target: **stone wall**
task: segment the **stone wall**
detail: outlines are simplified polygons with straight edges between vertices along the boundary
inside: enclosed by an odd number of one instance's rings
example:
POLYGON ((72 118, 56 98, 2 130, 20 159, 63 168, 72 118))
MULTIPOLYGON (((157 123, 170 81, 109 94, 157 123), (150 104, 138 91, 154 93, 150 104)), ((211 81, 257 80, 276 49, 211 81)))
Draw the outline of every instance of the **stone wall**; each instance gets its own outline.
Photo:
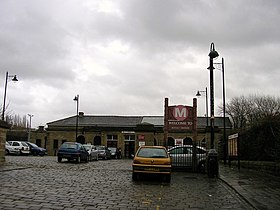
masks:
POLYGON ((0 165, 4 163, 5 161, 5 151, 6 135, 7 131, 10 127, 11 126, 4 121, 0 121, 0 165))
MULTIPOLYGON (((271 174, 275 175, 280 176, 280 162, 262 161, 251 161, 241 160, 240 163, 241 171, 243 167, 244 168, 251 169, 253 170, 260 171, 271 174)), ((238 162, 234 160, 235 161, 231 161, 231 165, 237 167, 238 163, 238 162)))

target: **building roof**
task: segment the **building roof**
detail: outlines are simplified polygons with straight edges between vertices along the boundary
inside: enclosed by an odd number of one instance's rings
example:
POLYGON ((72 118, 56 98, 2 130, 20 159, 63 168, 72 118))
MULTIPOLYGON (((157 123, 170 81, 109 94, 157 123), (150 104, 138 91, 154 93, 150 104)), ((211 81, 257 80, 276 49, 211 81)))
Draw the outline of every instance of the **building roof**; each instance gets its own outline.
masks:
MULTIPOLYGON (((79 114, 78 120, 79 126, 88 126, 111 127, 135 127, 141 124, 150 124, 156 127, 164 127, 164 116, 121 116, 93 115, 89 115, 79 114)), ((70 117, 51 122, 47 123, 47 127, 71 127, 76 126, 76 115, 70 117)), ((197 128, 205 128, 207 124, 207 117, 197 117, 197 128)), ((219 127, 223 127, 223 117, 215 117, 215 126, 219 127)), ((232 128, 232 125, 228 117, 226 117, 226 128, 232 128)), ((208 118, 208 124, 210 127, 210 118, 208 118)))
MULTIPOLYGON (((103 116, 95 115, 97 116, 90 115, 86 115, 80 116, 79 114, 78 120, 79 126, 91 126, 112 127, 133 127, 138 124, 141 124, 142 118, 143 117, 135 116, 103 116)), ((72 117, 67 118, 48 123, 47 122, 48 127, 51 126, 60 126, 58 127, 65 126, 75 126, 76 124, 76 116, 72 116, 72 117)))

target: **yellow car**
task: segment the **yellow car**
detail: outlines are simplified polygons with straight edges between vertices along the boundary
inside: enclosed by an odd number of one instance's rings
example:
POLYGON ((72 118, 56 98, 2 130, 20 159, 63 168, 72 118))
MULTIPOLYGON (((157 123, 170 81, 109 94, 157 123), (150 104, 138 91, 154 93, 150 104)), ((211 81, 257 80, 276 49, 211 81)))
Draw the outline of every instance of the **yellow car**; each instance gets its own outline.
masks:
POLYGON ((164 175, 166 179, 167 182, 170 182, 171 178, 171 160, 169 155, 165 147, 161 146, 141 146, 137 151, 133 161, 132 168, 133 168, 132 177, 134 181, 138 179, 139 175, 144 174, 149 174, 164 175))

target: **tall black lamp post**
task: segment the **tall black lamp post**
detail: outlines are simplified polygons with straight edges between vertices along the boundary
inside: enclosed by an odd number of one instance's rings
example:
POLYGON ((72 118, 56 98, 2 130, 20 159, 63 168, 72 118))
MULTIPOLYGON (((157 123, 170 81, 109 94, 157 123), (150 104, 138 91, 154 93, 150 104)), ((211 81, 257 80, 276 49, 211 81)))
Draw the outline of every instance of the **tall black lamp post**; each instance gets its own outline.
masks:
POLYGON ((28 142, 30 142, 31 131, 32 125, 32 117, 35 115, 31 114, 28 114, 29 118, 30 118, 29 123, 28 137, 28 142))
POLYGON ((17 79, 16 75, 10 75, 8 74, 10 73, 6 72, 5 84, 4 93, 4 101, 3 103, 2 116, 1 118, 4 122, 5 116, 6 100, 7 87, 8 79, 8 78, 12 78, 12 82, 13 81, 15 82, 19 80, 17 79))
POLYGON ((210 71, 210 112, 211 110, 210 114, 211 118, 210 116, 211 134, 211 146, 210 144, 211 149, 214 149, 214 85, 213 70, 215 69, 213 65, 213 59, 219 56, 218 52, 216 50, 215 52, 215 47, 213 41, 210 46, 210 52, 208 56, 209 56, 210 60, 210 66, 208 68, 210 71))
POLYGON ((223 131, 224 143, 223 141, 224 145, 223 144, 224 148, 224 164, 226 164, 227 154, 227 143, 226 132, 225 113, 226 112, 225 107, 225 83, 224 68, 224 58, 222 58, 222 70, 223 86, 223 131))
POLYGON ((205 91, 199 90, 197 92, 196 96, 200 97, 201 95, 201 93, 205 93, 205 95, 206 99, 205 97, 206 103, 206 127, 207 125, 206 129, 208 126, 208 93, 207 88, 206 86, 205 91))
POLYGON ((222 78, 223 94, 223 141, 224 157, 224 164, 226 164, 227 156, 227 146, 226 129, 226 119, 225 115, 226 111, 225 100, 225 82, 224 65, 224 58, 222 58, 222 62, 220 63, 213 63, 216 64, 221 64, 222 68, 221 70, 222 72, 222 78))
POLYGON ((76 106, 77 111, 76 109, 76 140, 77 142, 78 134, 78 116, 79 112, 78 114, 79 106, 79 95, 76 95, 73 100, 76 101, 77 105, 76 106))

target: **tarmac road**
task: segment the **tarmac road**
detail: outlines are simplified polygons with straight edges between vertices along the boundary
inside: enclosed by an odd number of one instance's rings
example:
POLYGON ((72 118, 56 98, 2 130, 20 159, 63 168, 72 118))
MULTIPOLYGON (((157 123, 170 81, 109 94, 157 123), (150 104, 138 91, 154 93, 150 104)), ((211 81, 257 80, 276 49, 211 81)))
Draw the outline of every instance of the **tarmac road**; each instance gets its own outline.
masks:
POLYGON ((131 159, 109 160, 104 161, 102 160, 79 164, 66 162, 58 163, 56 157, 50 156, 39 157, 29 156, 6 156, 6 164, 0 167, 0 209, 140 209, 168 210, 191 209, 255 209, 249 204, 230 187, 218 178, 213 178, 209 179, 206 174, 199 174, 183 172, 174 172, 172 175, 171 183, 166 183, 157 178, 149 177, 136 182, 132 182, 131 159))

